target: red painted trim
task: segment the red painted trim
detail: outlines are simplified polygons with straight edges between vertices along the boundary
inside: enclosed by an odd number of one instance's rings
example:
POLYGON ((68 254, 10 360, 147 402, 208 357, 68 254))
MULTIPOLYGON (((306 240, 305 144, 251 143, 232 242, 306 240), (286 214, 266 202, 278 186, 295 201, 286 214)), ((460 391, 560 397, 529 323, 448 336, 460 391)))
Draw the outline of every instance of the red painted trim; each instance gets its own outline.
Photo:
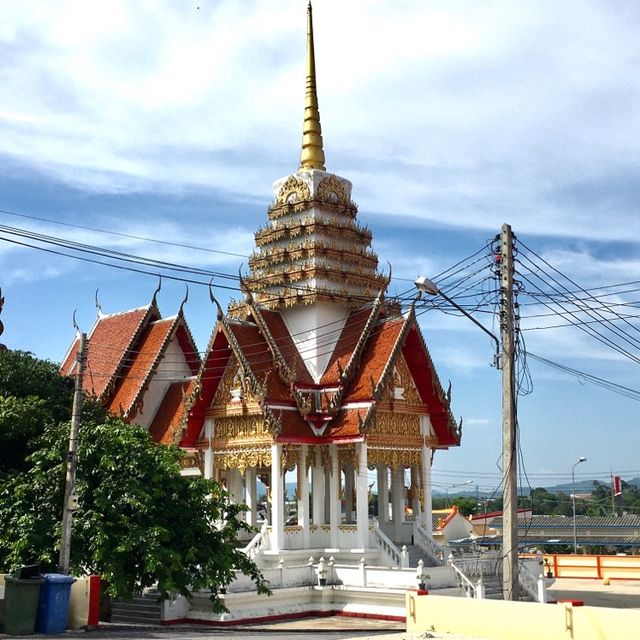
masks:
POLYGON ((383 614, 372 614, 361 612, 337 611, 334 615, 338 617, 350 617, 388 621, 406 622, 406 616, 398 616, 383 614))
POLYGON ((296 612, 251 618, 247 618, 222 621, 211 621, 186 617, 162 621, 162 625, 191 624, 195 624, 209 626, 219 626, 224 627, 237 626, 300 619, 322 617, 349 617, 380 620, 385 621, 406 622, 406 617, 380 614, 374 614, 336 610, 325 611, 315 610, 310 611, 296 612))
POLYGON ((365 440, 364 436, 356 436, 358 437, 348 436, 338 437, 322 436, 317 437, 311 436, 276 436, 275 441, 279 443, 319 444, 346 443, 353 443, 362 442, 365 440))
POLYGON ((89 627, 99 626, 100 614, 101 584, 101 580, 99 576, 93 575, 88 577, 89 585, 88 612, 87 623, 89 627))

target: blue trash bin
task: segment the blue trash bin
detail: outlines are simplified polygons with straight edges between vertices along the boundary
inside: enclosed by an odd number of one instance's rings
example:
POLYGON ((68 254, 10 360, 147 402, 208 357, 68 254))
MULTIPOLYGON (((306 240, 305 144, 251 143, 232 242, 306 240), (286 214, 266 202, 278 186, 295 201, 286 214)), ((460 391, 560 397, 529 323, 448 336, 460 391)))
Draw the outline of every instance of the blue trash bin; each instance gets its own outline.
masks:
POLYGON ((44 581, 41 587, 36 618, 36 632, 50 634, 65 633, 67 622, 71 586, 76 579, 62 574, 48 573, 43 575, 44 581))

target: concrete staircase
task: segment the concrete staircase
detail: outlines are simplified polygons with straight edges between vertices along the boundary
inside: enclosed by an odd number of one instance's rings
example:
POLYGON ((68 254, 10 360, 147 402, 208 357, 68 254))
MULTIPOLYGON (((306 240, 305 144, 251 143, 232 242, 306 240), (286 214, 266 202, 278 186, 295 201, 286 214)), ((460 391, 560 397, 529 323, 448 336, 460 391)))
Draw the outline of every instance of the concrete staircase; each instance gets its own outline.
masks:
POLYGON ((422 559, 425 567, 439 566, 427 553, 421 546, 413 544, 415 545, 406 545, 409 558, 409 567, 413 568, 417 568, 419 559, 422 559))
POLYGON ((118 599, 114 599, 111 604, 111 623, 117 623, 152 625, 161 625, 161 603, 157 601, 157 596, 153 594, 135 595, 132 600, 128 601, 118 599))

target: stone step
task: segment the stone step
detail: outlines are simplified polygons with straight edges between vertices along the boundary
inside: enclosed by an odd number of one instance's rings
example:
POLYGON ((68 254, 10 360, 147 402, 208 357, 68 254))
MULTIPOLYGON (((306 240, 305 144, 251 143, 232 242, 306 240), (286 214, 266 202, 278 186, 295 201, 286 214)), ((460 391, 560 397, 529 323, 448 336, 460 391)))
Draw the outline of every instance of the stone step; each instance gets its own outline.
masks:
POLYGON ((118 599, 114 599, 111 604, 111 622, 118 623, 148 624, 161 625, 162 607, 161 603, 157 601, 156 597, 151 595, 135 596, 131 601, 118 599))

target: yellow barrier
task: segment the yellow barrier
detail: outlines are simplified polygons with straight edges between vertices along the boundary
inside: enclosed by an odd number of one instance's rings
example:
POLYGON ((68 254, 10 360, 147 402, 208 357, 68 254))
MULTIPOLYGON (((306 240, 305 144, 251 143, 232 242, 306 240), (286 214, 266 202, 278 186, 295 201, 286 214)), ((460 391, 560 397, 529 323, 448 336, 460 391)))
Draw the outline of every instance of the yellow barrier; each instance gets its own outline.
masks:
POLYGON ((545 571, 550 571, 557 578, 579 578, 640 580, 640 556, 630 556, 571 554, 545 554, 543 558, 545 571))
POLYGON ((442 596, 420 596, 413 592, 408 592, 406 598, 407 632, 444 632, 465 634, 493 640, 541 640, 628 640, 638 637, 640 626, 640 610, 618 609, 599 607, 574 607, 570 603, 546 604, 472 599, 442 596))

